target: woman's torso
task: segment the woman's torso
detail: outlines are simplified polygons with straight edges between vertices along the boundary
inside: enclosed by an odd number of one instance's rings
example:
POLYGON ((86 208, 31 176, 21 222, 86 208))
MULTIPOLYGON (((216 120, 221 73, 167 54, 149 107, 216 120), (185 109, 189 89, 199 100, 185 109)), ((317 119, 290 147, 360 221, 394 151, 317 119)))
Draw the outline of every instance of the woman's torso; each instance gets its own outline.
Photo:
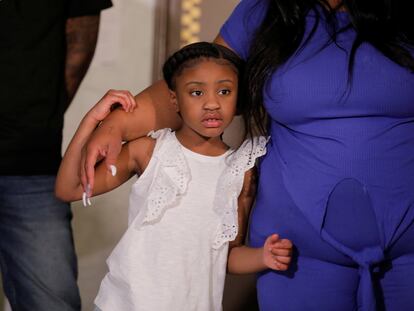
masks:
MULTIPOLYGON (((414 81, 412 73, 391 61, 369 44, 363 43, 356 52, 353 74, 351 81, 348 72, 349 53, 355 37, 355 30, 349 29, 337 35, 336 43, 331 42, 323 48, 329 38, 322 16, 315 33, 306 46, 273 74, 264 94, 265 106, 271 118, 270 132, 272 137, 268 153, 261 166, 259 193, 251 231, 253 244, 260 245, 270 230, 281 231, 291 238, 297 238, 294 242, 303 245, 302 254, 313 256, 328 256, 332 261, 352 264, 352 260, 332 249, 324 252, 316 252, 306 246, 309 242, 309 236, 298 236, 296 230, 288 224, 280 224, 278 209, 284 210, 284 205, 294 204, 305 219, 315 231, 315 236, 323 231, 329 198, 346 183, 360 190, 361 194, 354 199, 366 202, 366 208, 375 219, 372 230, 377 234, 379 247, 385 250, 398 239, 413 219, 414 185, 414 81)), ((349 22, 348 13, 337 13, 338 26, 346 26, 349 22)), ((307 18, 307 34, 316 21, 313 12, 307 18)), ((350 212, 344 215, 343 224, 352 224, 352 218, 356 216, 350 212)), ((322 243, 321 248, 330 248, 322 243)), ((365 229, 357 226, 353 230, 365 229)))
MULTIPOLYGON (((269 114, 271 139, 266 156, 262 161, 256 206, 252 215, 250 236, 253 245, 259 246, 270 233, 279 232, 294 242, 302 254, 340 263, 354 264, 352 260, 324 237, 324 222, 328 204, 332 205, 329 199, 339 193, 350 191, 348 197, 365 206, 366 214, 373 215, 372 230, 376 234, 377 248, 385 251, 396 242, 414 218, 414 177, 414 80, 411 72, 393 62, 367 43, 362 43, 356 52, 352 80, 349 76, 348 67, 350 51, 356 35, 352 27, 337 34, 335 42, 331 41, 322 7, 309 12, 306 18, 305 34, 302 41, 307 43, 273 74, 264 90, 264 105, 269 114), (313 36, 308 40, 308 35, 317 21, 318 12, 320 17, 313 36), (302 233, 304 227, 310 228, 302 233)), ((223 26, 220 33, 226 43, 242 57, 247 60, 251 42, 267 11, 267 0, 242 0, 223 26)), ((335 15, 338 30, 349 25, 350 18, 347 12, 339 12, 335 15)), ((342 225, 352 224, 353 213, 347 208, 348 215, 342 215, 342 225)), ((355 231, 362 229, 354 226, 355 231)))

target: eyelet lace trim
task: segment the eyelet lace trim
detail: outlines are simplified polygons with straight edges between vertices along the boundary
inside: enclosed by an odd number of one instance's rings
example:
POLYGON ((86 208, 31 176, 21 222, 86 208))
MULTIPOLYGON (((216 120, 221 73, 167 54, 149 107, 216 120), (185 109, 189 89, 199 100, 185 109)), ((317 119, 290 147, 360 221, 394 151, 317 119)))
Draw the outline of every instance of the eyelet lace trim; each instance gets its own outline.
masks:
POLYGON ((266 153, 266 146, 268 139, 262 136, 261 136, 246 141, 227 159, 228 165, 218 183, 217 187, 217 191, 214 203, 215 212, 219 215, 222 222, 213 243, 213 249, 219 249, 223 244, 236 238, 238 230, 238 197, 243 186, 244 174, 255 165, 256 159, 262 156, 266 153))
MULTIPOLYGON (((152 224, 158 222, 162 217, 167 209, 176 205, 181 196, 186 192, 188 184, 191 178, 190 171, 180 145, 176 139, 169 139, 169 135, 174 135, 170 129, 162 129, 164 130, 152 131, 147 135, 162 142, 156 153, 159 157, 159 165, 148 195, 145 214, 142 224, 152 224)), ((221 219, 221 223, 213 243, 212 248, 217 249, 227 242, 235 239, 238 231, 238 224, 237 203, 239 194, 242 188, 245 172, 253 167, 257 158, 263 156, 266 152, 267 138, 260 136, 246 141, 233 153, 226 158, 227 166, 223 172, 218 182, 216 194, 214 201, 214 210, 221 219)))
MULTIPOLYGON (((143 224, 146 224, 158 222, 168 208, 174 206, 179 199, 186 191, 190 178, 190 173, 188 165, 178 143, 175 139, 170 139, 162 137, 165 141, 161 148, 157 153, 160 158, 160 164, 155 177, 148 196, 146 214, 143 220, 143 224)), ((162 129, 164 130, 152 131, 147 135, 155 139, 159 139, 162 136, 167 136, 174 135, 170 129, 162 129)))

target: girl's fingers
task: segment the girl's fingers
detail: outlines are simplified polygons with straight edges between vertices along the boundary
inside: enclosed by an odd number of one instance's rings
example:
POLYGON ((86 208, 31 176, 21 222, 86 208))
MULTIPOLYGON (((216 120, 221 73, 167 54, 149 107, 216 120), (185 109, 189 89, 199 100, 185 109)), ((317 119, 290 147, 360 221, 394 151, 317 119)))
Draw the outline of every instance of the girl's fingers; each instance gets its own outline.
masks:
POLYGON ((290 250, 293 246, 292 242, 290 240, 286 239, 282 239, 281 238, 280 243, 281 248, 290 248, 290 250))
POLYGON ((280 239, 275 242, 276 243, 272 243, 269 245, 269 249, 270 251, 273 255, 286 256, 291 256, 292 252, 293 246, 290 240, 284 239, 280 239))
POLYGON ((278 259, 273 258, 268 264, 268 267, 271 269, 281 271, 287 270, 289 266, 289 264, 284 263, 277 260, 278 259))
POLYGON ((270 253, 271 251, 272 255, 279 256, 291 256, 292 252, 292 250, 290 249, 271 248, 270 253))
POLYGON ((281 262, 276 262, 275 265, 275 269, 279 271, 285 271, 287 270, 289 266, 287 264, 279 263, 281 262))
POLYGON ((268 240, 272 243, 277 243, 275 242, 279 241, 279 235, 277 234, 273 234, 270 236, 270 240, 268 240))
POLYGON ((288 265, 291 261, 291 257, 287 256, 274 256, 274 260, 275 260, 280 263, 283 264, 284 264, 288 265))
POLYGON ((267 257, 266 261, 269 268, 280 271, 284 271, 287 270, 291 261, 292 251, 293 246, 290 240, 284 239, 280 239, 279 234, 273 234, 266 239, 265 244, 265 252, 267 252, 264 257, 267 257))
POLYGON ((287 239, 279 239, 275 241, 272 246, 275 247, 289 249, 287 248, 292 248, 293 245, 291 241, 287 239))
POLYGON ((267 237, 266 242, 265 240, 265 244, 264 246, 270 250, 273 246, 274 245, 276 244, 279 239, 279 235, 277 234, 272 234, 271 236, 267 237))

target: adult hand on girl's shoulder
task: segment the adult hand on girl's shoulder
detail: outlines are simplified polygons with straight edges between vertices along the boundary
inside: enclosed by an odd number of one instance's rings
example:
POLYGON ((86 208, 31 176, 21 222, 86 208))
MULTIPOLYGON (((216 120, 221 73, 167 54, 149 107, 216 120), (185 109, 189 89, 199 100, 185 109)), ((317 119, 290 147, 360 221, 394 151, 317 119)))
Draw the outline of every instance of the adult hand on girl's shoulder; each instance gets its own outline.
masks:
POLYGON ((267 238, 264 244, 263 249, 263 260, 265 265, 270 269, 282 271, 287 270, 291 261, 292 253, 292 248, 293 246, 290 240, 286 239, 280 239, 279 234, 273 234, 267 238))

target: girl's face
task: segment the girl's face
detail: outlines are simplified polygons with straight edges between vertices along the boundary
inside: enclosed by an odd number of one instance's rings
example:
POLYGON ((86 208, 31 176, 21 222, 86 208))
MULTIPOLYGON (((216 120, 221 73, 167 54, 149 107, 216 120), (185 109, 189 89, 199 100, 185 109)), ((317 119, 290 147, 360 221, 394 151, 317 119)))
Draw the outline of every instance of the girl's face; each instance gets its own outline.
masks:
POLYGON ((175 78, 176 91, 171 91, 171 98, 177 109, 180 113, 183 120, 183 125, 180 131, 190 137, 207 139, 214 138, 220 139, 220 136, 233 119, 236 110, 236 106, 238 87, 238 77, 233 67, 224 60, 207 59, 201 61, 193 66, 184 69, 180 75, 175 78))

